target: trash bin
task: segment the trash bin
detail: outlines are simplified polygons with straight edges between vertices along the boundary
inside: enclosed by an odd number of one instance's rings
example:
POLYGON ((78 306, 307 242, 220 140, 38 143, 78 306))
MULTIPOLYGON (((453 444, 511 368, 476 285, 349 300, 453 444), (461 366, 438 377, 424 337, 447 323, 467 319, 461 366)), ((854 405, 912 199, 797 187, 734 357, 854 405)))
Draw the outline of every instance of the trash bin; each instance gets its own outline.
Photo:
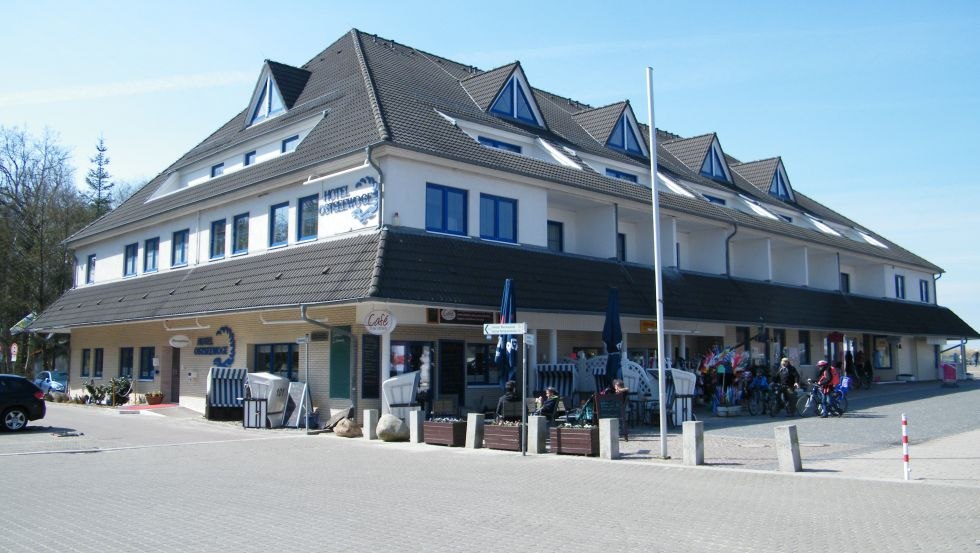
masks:
POLYGON ((267 409, 268 403, 266 399, 262 398, 251 398, 243 400, 244 409, 243 426, 246 428, 267 428, 267 409))

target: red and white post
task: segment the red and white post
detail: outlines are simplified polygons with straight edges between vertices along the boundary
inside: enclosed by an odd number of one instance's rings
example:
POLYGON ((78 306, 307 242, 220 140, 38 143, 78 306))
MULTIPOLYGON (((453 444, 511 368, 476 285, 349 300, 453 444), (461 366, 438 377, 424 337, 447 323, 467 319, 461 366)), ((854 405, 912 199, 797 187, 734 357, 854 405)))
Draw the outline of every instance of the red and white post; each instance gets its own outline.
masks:
POLYGON ((904 480, 910 480, 910 463, 909 456, 908 433, 908 424, 906 415, 903 412, 901 416, 902 431, 903 463, 904 480))

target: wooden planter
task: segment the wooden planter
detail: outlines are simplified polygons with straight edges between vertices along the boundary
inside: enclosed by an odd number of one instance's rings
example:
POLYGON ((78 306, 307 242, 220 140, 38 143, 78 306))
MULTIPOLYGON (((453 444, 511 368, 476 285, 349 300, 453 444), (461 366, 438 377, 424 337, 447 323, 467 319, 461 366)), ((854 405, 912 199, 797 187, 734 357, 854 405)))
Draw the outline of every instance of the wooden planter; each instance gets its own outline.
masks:
POLYGON ((577 428, 561 427, 552 427, 549 433, 551 452, 559 454, 566 454, 594 456, 599 455, 599 442, 598 427, 577 428))
POLYGON ((524 427, 517 425, 500 425, 488 424, 484 426, 484 444, 488 449, 492 449, 512 451, 521 451, 521 431, 524 427))
POLYGON ((423 438, 425 443, 436 445, 444 445, 452 447, 462 447, 465 445, 466 431, 466 421, 450 422, 423 421, 423 438))

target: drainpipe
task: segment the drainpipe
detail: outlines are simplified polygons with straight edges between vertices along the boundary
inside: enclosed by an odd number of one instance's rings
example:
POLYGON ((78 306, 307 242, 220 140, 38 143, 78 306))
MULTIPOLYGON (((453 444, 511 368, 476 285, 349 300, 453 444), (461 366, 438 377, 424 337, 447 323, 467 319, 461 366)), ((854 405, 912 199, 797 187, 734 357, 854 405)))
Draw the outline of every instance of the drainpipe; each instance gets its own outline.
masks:
MULTIPOLYGON (((335 331, 331 326, 320 321, 310 318, 307 313, 308 305, 302 304, 300 307, 300 319, 309 324, 323 328, 331 332, 331 338, 334 331, 335 331)), ((356 414, 357 394, 352 381, 351 388, 352 403, 355 407, 354 411, 356 414)), ((357 371, 351 371, 351 378, 353 379, 357 371)), ((307 350, 310 347, 311 341, 306 343, 307 350)), ((307 359, 307 371, 309 371, 308 358, 307 359)), ((307 386, 309 386, 309 379, 307 376, 307 386)))
POLYGON ((726 275, 731 278, 730 257, 730 242, 733 237, 737 234, 738 230, 738 223, 733 223, 733 232, 729 235, 726 238, 725 244, 726 248, 725 254, 726 260, 726 275))
POLYGON ((373 148, 382 143, 380 142, 368 145, 365 150, 366 157, 366 161, 379 174, 379 204, 378 202, 379 219, 378 228, 383 227, 384 211, 383 207, 385 194, 384 193, 385 181, 383 172, 379 164, 378 164, 373 160, 372 155, 373 148))
POLYGON ((939 273, 936 275, 934 275, 933 298, 933 304, 938 306, 938 288, 937 281, 942 277, 944 273, 939 273))

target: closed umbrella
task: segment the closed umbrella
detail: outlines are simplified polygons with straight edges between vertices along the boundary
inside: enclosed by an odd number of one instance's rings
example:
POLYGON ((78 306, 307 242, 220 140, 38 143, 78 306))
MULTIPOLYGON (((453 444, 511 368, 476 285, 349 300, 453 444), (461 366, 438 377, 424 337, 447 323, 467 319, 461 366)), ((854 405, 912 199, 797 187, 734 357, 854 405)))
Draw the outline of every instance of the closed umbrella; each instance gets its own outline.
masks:
MULTIPOLYGON (((501 388, 508 380, 515 380, 516 374, 515 353, 518 347, 516 335, 499 335, 495 356, 495 363, 500 373, 500 382, 501 388)), ((501 301, 499 324, 516 323, 516 313, 514 287, 511 279, 506 279, 501 301)))
POLYGON ((606 374, 609 379, 617 379, 621 378, 622 343, 623 339, 619 311, 619 294, 617 288, 610 288, 603 330, 603 340, 605 344, 607 353, 606 374))

